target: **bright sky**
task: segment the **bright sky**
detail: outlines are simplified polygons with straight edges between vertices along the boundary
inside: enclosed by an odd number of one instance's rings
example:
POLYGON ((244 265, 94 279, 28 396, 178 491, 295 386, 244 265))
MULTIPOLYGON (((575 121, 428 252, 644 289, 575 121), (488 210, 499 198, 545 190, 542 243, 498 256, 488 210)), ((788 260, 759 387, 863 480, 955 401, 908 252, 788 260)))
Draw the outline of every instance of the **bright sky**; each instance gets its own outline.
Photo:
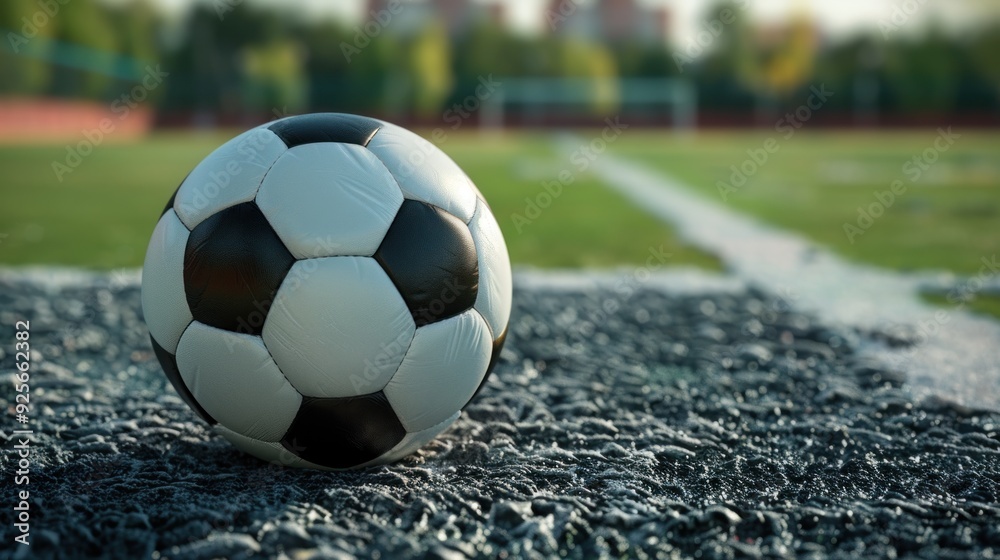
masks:
MULTIPOLYGON (((1000 19, 1000 0, 735 0, 741 5, 747 5, 754 19, 760 21, 779 21, 798 11, 810 14, 828 35, 839 36, 865 29, 879 30, 879 22, 890 22, 895 10, 903 13, 904 6, 914 14, 907 17, 901 32, 919 32, 930 20, 958 27, 987 18, 1000 19)), ((717 4, 717 0, 639 0, 647 5, 664 5, 670 7, 673 17, 673 35, 680 44, 687 43, 703 27, 706 9, 717 4)), ((261 4, 280 5, 298 5, 309 15, 334 15, 360 21, 364 16, 365 0, 247 0, 261 4)), ((542 30, 545 24, 540 15, 550 0, 500 0, 507 4, 515 27, 527 31, 542 30)), ((178 12, 196 0, 155 0, 170 11, 178 12)), ((211 2, 237 4, 243 0, 207 0, 211 2)), ((590 2, 595 0, 565 0, 563 1, 590 2)))

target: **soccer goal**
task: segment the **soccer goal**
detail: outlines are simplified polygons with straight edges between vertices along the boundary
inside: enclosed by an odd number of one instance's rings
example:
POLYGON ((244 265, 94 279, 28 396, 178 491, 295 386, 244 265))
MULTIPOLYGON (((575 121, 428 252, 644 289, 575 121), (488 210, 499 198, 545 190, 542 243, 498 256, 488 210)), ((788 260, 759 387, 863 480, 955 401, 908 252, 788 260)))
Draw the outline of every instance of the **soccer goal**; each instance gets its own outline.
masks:
POLYGON ((588 111, 587 105, 593 105, 599 96, 608 97, 607 103, 618 112, 628 114, 641 113, 657 117, 650 123, 665 122, 678 131, 694 128, 696 124, 697 110, 696 86, 687 81, 671 79, 623 79, 603 83, 595 80, 579 79, 535 78, 500 79, 501 86, 483 101, 480 126, 486 130, 502 128, 507 122, 511 105, 517 105, 522 113, 543 115, 554 109, 577 108, 582 114, 588 111))

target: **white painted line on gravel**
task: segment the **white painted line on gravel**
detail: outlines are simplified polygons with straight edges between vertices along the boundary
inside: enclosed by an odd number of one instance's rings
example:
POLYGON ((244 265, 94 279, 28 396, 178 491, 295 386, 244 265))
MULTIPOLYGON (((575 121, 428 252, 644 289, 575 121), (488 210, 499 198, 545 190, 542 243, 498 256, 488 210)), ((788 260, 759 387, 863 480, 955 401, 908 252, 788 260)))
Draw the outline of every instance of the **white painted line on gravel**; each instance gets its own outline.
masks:
MULTIPOLYGON (((929 306, 918 299, 922 278, 849 262, 796 235, 766 225, 705 199, 671 178, 606 153, 595 160, 592 169, 600 178, 644 209, 673 226, 690 243, 717 255, 737 276, 794 302, 796 307, 842 325, 867 329, 884 329, 891 326, 914 328, 925 341, 909 349, 894 350, 879 346, 865 349, 866 353, 906 373, 918 396, 939 395, 969 406, 1000 409, 1000 322, 956 310, 944 310, 929 306)), ((577 140, 566 140, 559 143, 568 152, 582 144, 577 140)))
POLYGON ((141 269, 134 268, 122 269, 117 269, 107 272, 101 272, 85 269, 61 266, 46 266, 32 265, 30 266, 0 266, 0 280, 29 281, 52 290, 56 290, 67 287, 89 286, 99 282, 114 282, 123 286, 132 285, 138 285, 141 280, 141 269))
POLYGON ((672 294, 695 295, 714 293, 737 293, 745 290, 747 286, 745 282, 733 276, 710 272, 691 267, 673 267, 660 271, 651 272, 647 275, 638 273, 636 268, 622 268, 615 270, 582 271, 578 270, 542 270, 521 266, 514 269, 514 283, 516 287, 534 290, 576 291, 598 289, 614 289, 626 282, 631 286, 666 291, 672 294))

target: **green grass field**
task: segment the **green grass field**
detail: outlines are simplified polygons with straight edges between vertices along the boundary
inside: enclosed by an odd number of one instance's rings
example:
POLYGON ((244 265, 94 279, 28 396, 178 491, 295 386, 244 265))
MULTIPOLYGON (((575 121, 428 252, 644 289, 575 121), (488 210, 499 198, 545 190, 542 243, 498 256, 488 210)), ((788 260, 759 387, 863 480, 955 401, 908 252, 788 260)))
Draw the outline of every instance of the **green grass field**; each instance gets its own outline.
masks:
MULTIPOLYGON (((977 272, 981 257, 993 255, 1000 245, 1000 134, 964 133, 915 176, 916 163, 906 164, 935 144, 936 130, 881 133, 863 132, 798 133, 790 139, 764 132, 709 132, 683 136, 657 132, 629 131, 610 147, 613 154, 659 169, 709 198, 806 236, 851 259, 900 270, 949 270, 962 275, 977 272), (880 202, 875 192, 888 191, 896 179, 907 189, 851 241, 843 224, 858 225, 858 210, 880 202), (731 174, 773 135, 778 147, 741 186, 731 183, 731 174), (722 199, 718 183, 735 186, 722 199)), ((0 265, 57 264, 101 269, 141 266, 147 241, 161 208, 188 170, 234 133, 159 133, 139 143, 111 143, 100 146, 59 182, 51 165, 66 158, 65 145, 0 146, 0 165, 7 177, 0 187, 0 265)), ((576 173, 572 162, 555 148, 550 134, 510 133, 490 138, 471 133, 452 135, 441 145, 472 177, 488 199, 505 235, 514 263, 542 267, 607 267, 641 264, 655 247, 672 254, 667 265, 692 265, 716 270, 721 265, 715 258, 685 244, 670 230, 586 173, 576 173), (563 169, 571 171, 574 179, 555 199, 546 198, 543 182, 555 180, 563 169)), ((971 309, 1000 317, 1000 299, 984 296, 969 304, 971 309)), ((928 301, 944 304, 944 300, 929 294, 928 301)))
POLYGON ((854 260, 900 270, 949 270, 963 275, 978 272, 981 257, 993 255, 1000 247, 1000 135, 963 132, 946 151, 938 151, 934 162, 911 162, 914 156, 922 158, 924 150, 933 146, 938 133, 932 129, 901 132, 799 132, 787 140, 779 134, 763 132, 709 132, 687 137, 630 131, 611 147, 614 153, 656 168, 702 192, 709 199, 756 216, 765 221, 798 232, 854 260), (757 157, 768 137, 774 137, 778 148, 735 192, 724 186, 725 201, 720 193, 719 182, 731 184, 732 166, 741 167, 750 157, 746 150, 757 150, 757 157), (874 203, 886 209, 866 230, 859 226, 859 207, 868 210, 874 203), (888 192, 896 179, 906 188, 888 205, 882 205, 875 192, 888 192), (843 224, 852 224, 862 232, 849 239, 843 224))
MULTIPOLYGON (((946 270, 965 275, 978 274, 983 257, 991 258, 1000 247, 1000 135, 959 131, 953 142, 937 141, 937 130, 882 132, 799 132, 787 139, 767 131, 701 133, 691 136, 666 136, 660 133, 634 132, 623 136, 612 147, 613 153, 663 171, 715 201, 803 235, 851 259, 897 270, 946 270), (752 172, 740 186, 734 180, 733 171, 746 165, 752 172), (884 212, 869 222, 861 221, 860 207, 871 216, 881 208, 884 212), (763 161, 761 150, 769 138, 774 138, 767 159, 763 161), (845 223, 858 227, 849 237, 845 223), (754 154, 762 164, 747 164, 754 154), (898 194, 888 195, 895 181, 898 194)), ((1000 297, 982 293, 967 304, 968 310, 1000 318, 1000 297)), ((944 296, 924 294, 925 302, 953 308, 944 296)))
MULTIPOLYGON (((162 133, 140 143, 106 144, 98 147, 59 182, 51 164, 66 157, 64 145, 0 147, 0 166, 9 178, 0 185, 0 235, 0 264, 60 264, 102 269, 140 266, 150 234, 165 202, 189 170, 232 134, 162 133)), ((688 264, 710 268, 720 266, 714 258, 679 242, 670 229, 637 209, 590 177, 583 174, 529 224, 514 221, 513 214, 525 215, 526 200, 538 197, 550 168, 554 174, 571 162, 560 162, 548 136, 507 136, 491 140, 473 136, 451 136, 441 147, 451 154, 475 181, 489 201, 504 232, 513 262, 542 267, 607 267, 645 262, 650 246, 672 254, 669 264, 688 264), (542 171, 525 173, 525 166, 538 165, 542 171)))
MULTIPOLYGON (((788 141, 777 137, 780 148, 745 184, 721 199, 717 182, 728 181, 732 165, 740 166, 748 157, 746 150, 760 147, 767 135, 756 132, 711 132, 685 136, 643 131, 628 132, 612 145, 613 153, 660 169, 703 193, 706 197, 803 234, 851 258, 895 269, 945 269, 966 275, 977 271, 980 259, 1000 248, 1000 135, 964 134, 914 183, 903 169, 908 160, 934 144, 934 130, 884 133, 799 133, 788 141), (852 243, 844 233, 844 223, 856 224, 858 209, 878 202, 875 191, 888 191, 893 180, 903 180, 907 190, 852 243)), ((0 146, 0 166, 9 178, 0 187, 0 264, 59 264, 103 268, 140 265, 148 237, 162 205, 188 170, 231 134, 160 133, 143 142, 101 145, 59 183, 51 164, 66 157, 64 145, 0 146)), ((442 146, 473 178, 489 200, 505 233, 514 262, 544 267, 602 267, 642 262, 652 245, 674 253, 670 263, 717 267, 715 259, 681 243, 672 232, 585 173, 579 175, 546 134, 507 134, 495 137, 467 134, 448 137, 442 146), (541 183, 553 180, 565 168, 576 178, 547 208, 529 208, 529 201, 547 202, 541 183)))
POLYGON ((963 306, 954 304, 949 301, 946 295, 936 294, 924 294, 923 299, 928 302, 943 307, 961 307, 970 311, 981 314, 1000 318, 1000 297, 984 294, 980 294, 963 306))

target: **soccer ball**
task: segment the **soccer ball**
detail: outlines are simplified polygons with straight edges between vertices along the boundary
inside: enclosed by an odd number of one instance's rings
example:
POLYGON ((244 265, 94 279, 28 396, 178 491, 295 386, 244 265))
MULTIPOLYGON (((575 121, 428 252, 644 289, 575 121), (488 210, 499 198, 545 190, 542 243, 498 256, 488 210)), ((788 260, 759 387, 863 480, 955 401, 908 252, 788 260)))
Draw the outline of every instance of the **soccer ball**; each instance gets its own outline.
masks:
POLYGON ((142 282, 142 305, 156 357, 183 401, 239 449, 268 461, 299 467, 345 469, 395 461, 415 451, 451 425, 482 386, 495 365, 506 336, 512 295, 509 257, 500 229, 485 200, 465 173, 438 148, 410 131, 379 120, 346 114, 314 114, 285 118, 247 131, 221 146, 194 168, 177 189, 157 223, 146 254, 142 282))

